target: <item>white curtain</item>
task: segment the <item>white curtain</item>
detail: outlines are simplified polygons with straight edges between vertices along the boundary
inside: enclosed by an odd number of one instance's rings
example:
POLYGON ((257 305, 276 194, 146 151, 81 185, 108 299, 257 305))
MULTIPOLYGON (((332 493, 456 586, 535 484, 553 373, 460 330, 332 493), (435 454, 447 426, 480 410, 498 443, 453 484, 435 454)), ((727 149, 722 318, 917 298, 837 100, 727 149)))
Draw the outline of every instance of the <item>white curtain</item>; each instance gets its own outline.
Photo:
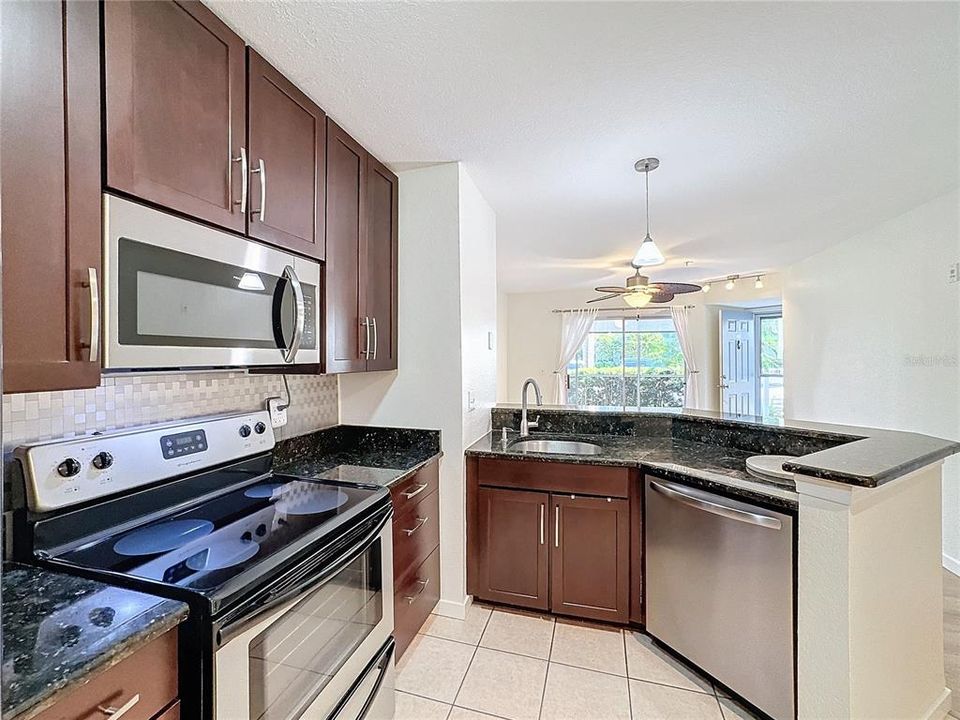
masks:
POLYGON ((576 355, 587 336, 598 313, 597 309, 583 309, 561 314, 562 322, 561 338, 556 367, 554 371, 555 384, 554 403, 562 405, 567 403, 567 366, 576 355))
POLYGON ((699 371, 697 367, 693 337, 689 329, 688 308, 680 306, 674 306, 670 308, 672 317, 685 363, 686 369, 685 384, 684 407, 694 409, 699 407, 699 371))

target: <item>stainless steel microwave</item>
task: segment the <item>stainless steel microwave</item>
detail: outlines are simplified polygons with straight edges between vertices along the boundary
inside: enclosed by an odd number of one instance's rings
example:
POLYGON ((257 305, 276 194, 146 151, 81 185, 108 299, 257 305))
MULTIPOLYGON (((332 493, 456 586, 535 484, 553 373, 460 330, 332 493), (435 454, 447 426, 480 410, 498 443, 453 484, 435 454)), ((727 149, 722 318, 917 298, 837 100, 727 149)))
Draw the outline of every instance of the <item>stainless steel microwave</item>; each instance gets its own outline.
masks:
POLYGON ((103 315, 104 367, 110 369, 157 369, 299 364, 320 363, 320 297, 321 268, 319 263, 114 196, 104 194, 104 258, 105 304, 103 315))

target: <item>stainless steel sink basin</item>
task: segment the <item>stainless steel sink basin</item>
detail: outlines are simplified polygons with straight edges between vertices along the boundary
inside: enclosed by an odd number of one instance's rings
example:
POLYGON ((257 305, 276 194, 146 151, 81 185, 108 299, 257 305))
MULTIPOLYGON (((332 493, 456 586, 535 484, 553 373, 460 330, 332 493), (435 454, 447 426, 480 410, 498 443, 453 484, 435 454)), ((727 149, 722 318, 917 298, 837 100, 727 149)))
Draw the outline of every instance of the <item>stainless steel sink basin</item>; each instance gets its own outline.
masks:
POLYGON ((521 452, 555 454, 578 455, 596 455, 603 452, 601 446, 587 442, 560 440, 545 440, 530 439, 517 441, 510 445, 509 449, 521 452))

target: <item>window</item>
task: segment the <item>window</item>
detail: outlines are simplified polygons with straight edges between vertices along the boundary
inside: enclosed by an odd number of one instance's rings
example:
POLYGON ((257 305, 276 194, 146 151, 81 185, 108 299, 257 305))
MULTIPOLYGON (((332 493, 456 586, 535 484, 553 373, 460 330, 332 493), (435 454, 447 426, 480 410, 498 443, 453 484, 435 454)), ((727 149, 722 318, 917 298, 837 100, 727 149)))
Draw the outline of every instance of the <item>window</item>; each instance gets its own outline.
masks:
POLYGON ((783 420, 784 381, 783 376, 783 324, 781 315, 757 315, 757 327, 759 360, 758 364, 759 372, 759 410, 762 417, 768 419, 783 420))
POLYGON ((669 318, 606 317, 595 320, 590 333, 568 368, 568 402, 579 406, 612 406, 625 408, 682 408, 685 385, 685 365, 673 321, 669 318))

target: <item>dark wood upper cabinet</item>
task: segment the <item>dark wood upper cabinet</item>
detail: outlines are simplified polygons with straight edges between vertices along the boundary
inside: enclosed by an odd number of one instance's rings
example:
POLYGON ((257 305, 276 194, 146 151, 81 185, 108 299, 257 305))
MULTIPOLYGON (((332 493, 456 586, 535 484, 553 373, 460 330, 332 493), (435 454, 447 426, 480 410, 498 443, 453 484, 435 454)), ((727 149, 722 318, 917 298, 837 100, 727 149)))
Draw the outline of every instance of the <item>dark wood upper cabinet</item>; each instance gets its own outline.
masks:
POLYGON ((362 240, 365 229, 367 153, 361 146, 335 123, 327 118, 326 188, 326 264, 325 268, 326 372, 335 373, 365 370, 371 329, 366 322, 366 272, 362 272, 367 259, 362 255, 362 240))
POLYGON ((398 334, 397 330, 398 304, 398 177, 372 156, 368 156, 365 251, 361 254, 366 256, 366 315, 371 326, 371 351, 367 364, 367 370, 388 370, 397 368, 398 334))
POLYGON ((99 288, 102 282, 101 263, 99 4, 86 2, 4 3, 0 28, 0 51, 3 55, 0 106, 0 170, 3 308, 3 391, 18 392, 96 387, 100 377, 98 346, 99 288))
POLYGON ((478 534, 476 592, 483 599, 531 608, 545 610, 549 608, 548 542, 551 532, 549 516, 550 496, 542 493, 481 487, 478 492, 478 534))
POLYGON ((559 495, 551 495, 554 529, 554 544, 551 550, 551 610, 556 613, 626 624, 629 618, 630 536, 629 501, 621 499, 559 495))
POLYGON ((245 43, 201 3, 190 1, 150 0, 138 1, 114 0, 103 3, 104 23, 106 182, 108 187, 207 222, 243 233, 246 228, 245 214, 240 208, 242 172, 240 154, 246 138, 245 43))
POLYGON ((320 259, 324 258, 324 196, 326 133, 325 115, 321 109, 251 48, 248 48, 248 147, 249 181, 247 198, 248 236, 320 259))

